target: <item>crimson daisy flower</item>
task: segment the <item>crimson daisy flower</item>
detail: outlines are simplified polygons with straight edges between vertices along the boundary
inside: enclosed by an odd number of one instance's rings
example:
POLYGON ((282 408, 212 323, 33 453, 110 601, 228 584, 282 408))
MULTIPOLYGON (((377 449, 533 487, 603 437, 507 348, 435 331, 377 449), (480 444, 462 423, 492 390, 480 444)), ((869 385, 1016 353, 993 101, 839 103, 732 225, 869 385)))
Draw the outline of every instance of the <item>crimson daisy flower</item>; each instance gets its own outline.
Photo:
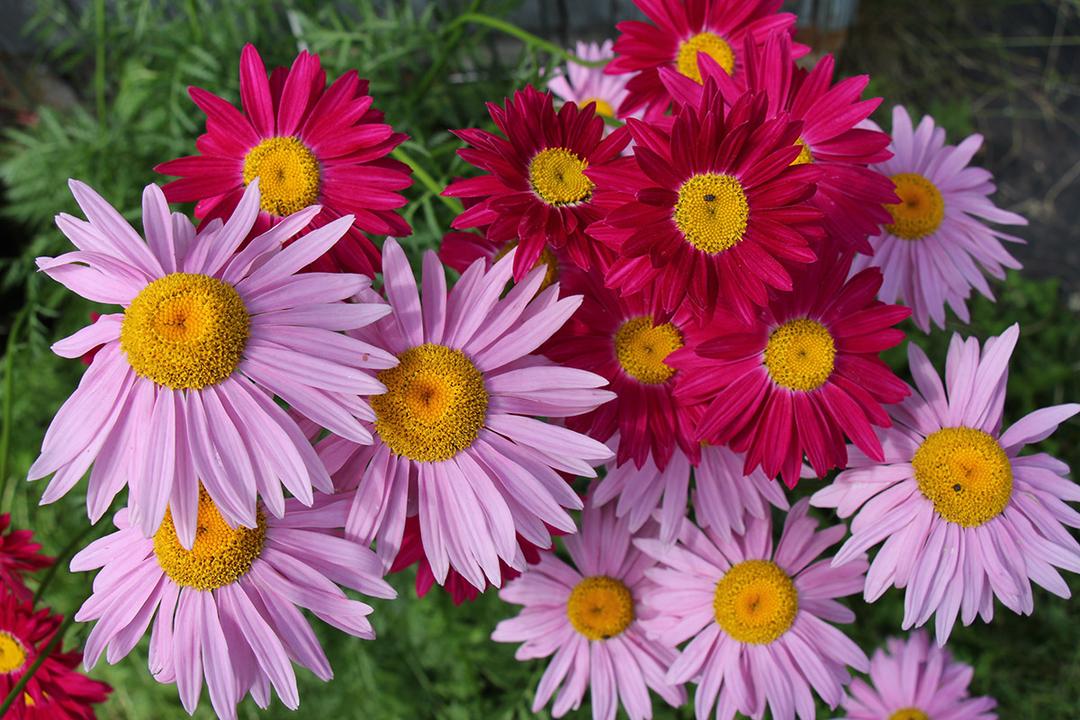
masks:
MULTIPOLYGON (((761 51, 755 53, 752 42, 746 41, 746 71, 742 82, 732 79, 716 61, 707 56, 700 59, 703 76, 715 79, 727 105, 734 105, 747 89, 766 94, 769 117, 786 114, 793 120, 804 123, 798 141, 800 152, 795 164, 814 163, 821 169, 812 203, 824 213, 823 223, 828 236, 847 248, 868 254, 874 253, 867 237, 877 234, 881 225, 892 221, 884 204, 897 203, 893 181, 867 165, 890 159, 889 136, 883 132, 859 126, 880 104, 882 98, 860 99, 870 79, 867 75, 845 78, 833 84, 835 60, 827 54, 809 72, 794 64, 791 38, 785 33, 775 33, 769 37, 761 51)), ((678 103, 699 104, 703 86, 670 68, 661 68, 661 78, 678 103)))
POLYGON ((639 470, 651 454, 657 468, 663 471, 677 447, 695 462, 700 444, 693 439, 692 424, 685 411, 673 398, 676 371, 664 362, 666 357, 684 344, 684 334, 693 317, 688 306, 673 314, 662 312, 655 294, 647 290, 632 296, 622 296, 604 287, 596 274, 569 271, 564 285, 574 293, 584 295, 582 305, 571 319, 541 350, 544 354, 561 365, 587 370, 606 378, 616 398, 591 412, 565 419, 567 427, 606 443, 618 432, 616 463, 620 465, 632 458, 639 470))
MULTIPOLYGON (((55 646, 16 698, 5 717, 15 720, 92 720, 95 716, 92 705, 104 702, 111 689, 109 685, 89 678, 75 670, 83 658, 78 651, 63 652, 61 644, 55 646)), ((63 616, 53 614, 47 607, 35 611, 30 601, 20 600, 12 594, 0 590, 0 698, 6 697, 47 646, 62 624, 63 616)))
POLYGON ((604 138, 604 123, 591 104, 583 108, 568 102, 556 113, 551 93, 542 93, 530 85, 514 94, 502 107, 488 102, 489 113, 503 136, 478 129, 464 129, 453 132, 470 146, 457 151, 462 158, 488 174, 454 181, 444 191, 442 195, 476 201, 452 222, 452 228, 462 229, 487 226, 486 235, 491 242, 502 245, 516 240, 519 248, 514 261, 514 279, 520 281, 537 263, 546 248, 562 249, 573 263, 585 269, 604 262, 595 252, 595 242, 586 235, 585 228, 605 215, 593 196, 597 186, 586 173, 586 169, 628 167, 632 161, 620 154, 631 138, 621 127, 604 138))
POLYGON ((53 564, 54 558, 40 554, 41 544, 33 542, 33 533, 29 530, 9 530, 11 518, 10 513, 5 513, 0 516, 0 590, 5 587, 20 600, 29 600, 33 595, 24 583, 23 575, 46 568, 53 564))
POLYGON ((791 290, 791 268, 816 259, 810 243, 821 236, 821 212, 808 204, 821 170, 814 164, 792 165, 801 151, 796 143, 802 126, 782 116, 767 118, 767 101, 763 94, 747 94, 727 112, 716 84, 707 79, 700 106, 684 106, 676 116, 670 133, 633 119, 627 122, 636 144, 634 157, 640 172, 604 167, 587 171, 600 189, 596 201, 613 208, 602 222, 590 226, 589 233, 612 248, 618 256, 607 273, 606 284, 630 295, 652 286, 664 310, 675 310, 687 296, 702 312, 712 312, 720 297, 736 315, 750 319, 754 307, 768 303, 768 287, 791 290))
POLYGON ((302 51, 289 69, 277 67, 269 77, 258 51, 249 43, 242 51, 240 65, 241 111, 223 99, 201 88, 190 87, 191 98, 207 115, 207 132, 195 142, 200 154, 168 161, 155 167, 162 174, 181 176, 162 188, 169 202, 196 202, 195 214, 202 219, 229 218, 247 186, 255 177, 260 179, 262 211, 253 232, 256 236, 289 215, 313 204, 323 206, 307 228, 311 231, 347 214, 355 217, 350 231, 329 251, 310 265, 312 270, 353 272, 373 275, 379 264, 379 253, 363 232, 401 236, 412 232, 408 224, 394 211, 407 203, 399 191, 412 185, 408 167, 386 156, 407 137, 383 122, 383 113, 373 108, 367 82, 351 70, 328 86, 318 55, 302 51))
POLYGON ((881 405, 899 402, 911 392, 877 355, 903 341, 904 333, 892 326, 909 316, 910 309, 874 300, 883 278, 876 268, 864 270, 845 282, 852 262, 852 253, 832 254, 797 274, 793 293, 776 294, 749 326, 725 316, 715 316, 703 335, 689 338, 688 344, 667 360, 681 373, 675 396, 683 402, 702 402, 703 410, 697 436, 714 444, 729 444, 737 452, 746 452, 744 473, 760 465, 771 478, 779 472, 790 488, 798 482, 804 454, 819 477, 831 468, 846 466, 845 434, 866 455, 881 462, 884 454, 872 426, 890 427, 890 418, 881 405))
MULTIPOLYGON (((795 16, 789 13, 778 13, 783 0, 635 0, 635 5, 653 22, 625 21, 616 25, 621 34, 614 44, 615 57, 605 68, 604 73, 613 75, 636 73, 627 83, 628 95, 618 109, 619 117, 626 117, 643 107, 650 117, 663 114, 670 104, 671 96, 660 78, 659 68, 671 68, 698 83, 703 82, 698 58, 710 57, 738 81, 742 80, 748 52, 760 47, 771 34, 779 30, 788 35, 794 30, 795 16)), ((805 46, 794 44, 795 57, 800 57, 810 50, 805 46)))

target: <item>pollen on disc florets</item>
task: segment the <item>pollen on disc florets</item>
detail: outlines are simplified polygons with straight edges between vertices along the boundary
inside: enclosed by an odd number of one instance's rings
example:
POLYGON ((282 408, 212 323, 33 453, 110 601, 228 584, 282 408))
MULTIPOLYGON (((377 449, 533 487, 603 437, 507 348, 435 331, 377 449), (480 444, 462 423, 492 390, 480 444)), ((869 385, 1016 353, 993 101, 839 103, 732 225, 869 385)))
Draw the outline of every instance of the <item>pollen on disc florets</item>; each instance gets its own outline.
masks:
POLYGON ((936 231, 944 219, 945 210, 943 197, 939 189, 928 179, 918 173, 901 173, 891 177, 901 203, 885 205, 894 221, 885 227, 892 235, 908 240, 919 240, 936 231))
POLYGON ((249 571, 253 562, 261 553, 266 535, 266 518, 261 508, 257 513, 257 526, 253 528, 229 526, 204 488, 200 487, 195 540, 190 550, 183 547, 177 535, 170 510, 166 510, 163 522, 153 538, 153 544, 158 563, 167 576, 178 585, 208 591, 234 583, 249 571))
POLYGON ((647 315, 627 320, 619 327, 614 336, 614 344, 616 357, 621 367, 628 375, 645 384, 662 384, 673 376, 675 370, 663 361, 673 352, 683 346, 683 337, 679 330, 671 323, 654 324, 653 319, 647 315))
POLYGON ((551 206, 575 205, 590 200, 595 185, 584 173, 588 166, 588 162, 569 149, 559 147, 545 149, 536 154, 529 163, 528 171, 530 184, 533 190, 542 201, 551 206))
POLYGON ((1005 510, 1012 496, 1013 474, 1010 460, 999 442, 986 432, 968 427, 954 427, 939 430, 928 436, 918 448, 912 459, 916 482, 923 495, 932 502, 938 514, 947 521, 966 527, 977 527, 995 518, 1005 510))
POLYGON ((426 343, 398 354, 398 366, 378 372, 378 379, 387 386, 387 393, 369 398, 376 417, 375 428, 383 442, 396 454, 421 462, 440 462, 448 460, 472 445, 483 426, 489 401, 483 375, 463 352, 441 345, 426 343))
POLYGON ((5 631, 0 631, 0 675, 9 674, 17 671, 25 665, 27 658, 27 652, 21 641, 12 634, 5 631))
POLYGON ((199 389, 222 381, 236 370, 249 337, 250 319, 242 298, 233 286, 221 280, 205 275, 174 272, 150 283, 132 301, 125 312, 120 335, 120 345, 134 371, 158 384, 175 389, 199 389))
POLYGON ((735 66, 735 55, 729 43, 717 34, 706 31, 697 34, 682 42, 679 47, 676 58, 676 65, 678 72, 700 84, 703 82, 698 61, 698 53, 705 53, 718 63, 729 75, 733 74, 735 66))
POLYGON ((817 321, 806 318, 800 318, 783 323, 771 333, 764 353, 763 361, 771 379, 776 383, 791 390, 807 392, 817 389, 828 380, 834 369, 836 352, 835 341, 826 327, 817 321))
POLYGON ((739 642, 754 644, 769 644, 782 635, 792 626, 798 610, 798 593, 790 577, 772 561, 756 559, 743 561, 731 567, 718 582, 715 589, 713 607, 716 621, 726 633, 739 642))
POLYGON ((590 640, 605 640, 621 634, 634 620, 633 598, 629 588, 620 580, 605 576, 592 576, 583 579, 574 586, 567 602, 567 616, 576 631, 590 640))
POLYGON ((297 138, 289 136, 267 138, 251 149, 244 157, 242 173, 245 186, 259 177, 260 203, 263 210, 275 216, 284 217, 316 203, 320 188, 320 170, 317 158, 307 146, 297 138))
POLYGON ((747 231, 750 207, 742 185, 738 179, 730 175, 713 173, 703 173, 692 176, 681 185, 673 213, 673 220, 689 244, 701 252, 713 255, 724 252, 742 241, 747 231))

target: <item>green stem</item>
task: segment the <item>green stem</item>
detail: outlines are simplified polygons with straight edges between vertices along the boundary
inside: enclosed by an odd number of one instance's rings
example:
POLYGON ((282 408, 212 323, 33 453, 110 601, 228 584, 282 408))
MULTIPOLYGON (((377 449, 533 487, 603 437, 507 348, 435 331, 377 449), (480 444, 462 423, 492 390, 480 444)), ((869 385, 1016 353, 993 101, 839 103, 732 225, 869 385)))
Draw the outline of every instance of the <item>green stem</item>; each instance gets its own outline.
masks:
POLYGON ((94 8, 95 18, 95 59, 94 82, 96 108, 99 122, 104 123, 106 112, 106 7, 105 0, 95 0, 94 8))
MULTIPOLYGON (((434 61, 428 70, 414 88, 410 96, 410 105, 414 105, 426 94, 436 78, 440 75, 450 53, 450 48, 457 48, 465 27, 459 24, 455 25, 451 24, 447 28, 449 32, 446 42, 443 46, 443 51, 437 54, 434 61)), ((478 8, 481 0, 474 0, 470 4, 468 14, 470 14, 478 8)))
POLYGON ((88 534, 95 530, 95 526, 87 524, 60 552, 52 566, 49 567, 38 587, 33 598, 33 603, 35 607, 54 578, 59 568, 66 563, 68 558, 72 553, 82 542, 88 534))
POLYGON ((68 615, 45 647, 36 657, 33 663, 23 674, 8 694, 0 708, 0 717, 4 717, 6 713, 14 702, 21 694, 38 669, 49 656, 53 650, 60 642, 64 634, 73 621, 73 615, 68 615))
POLYGON ((460 214, 464 209, 460 201, 455 198, 446 197, 440 194, 444 188, 420 165, 399 146, 391 152, 391 156, 409 166, 418 180, 438 199, 456 214, 460 214))
POLYGON ((20 311, 16 316, 11 327, 4 358, 3 413, 3 423, 0 429, 0 501, 5 498, 9 479, 8 474, 8 465, 13 415, 14 357, 19 335, 23 324, 26 320, 28 307, 20 311))
POLYGON ((483 13, 469 12, 456 17, 448 26, 448 30, 469 23, 473 23, 487 26, 514 37, 533 47, 537 48, 559 57, 569 62, 592 68, 603 68, 609 61, 605 59, 592 61, 580 57, 555 44, 526 31, 507 21, 483 13))

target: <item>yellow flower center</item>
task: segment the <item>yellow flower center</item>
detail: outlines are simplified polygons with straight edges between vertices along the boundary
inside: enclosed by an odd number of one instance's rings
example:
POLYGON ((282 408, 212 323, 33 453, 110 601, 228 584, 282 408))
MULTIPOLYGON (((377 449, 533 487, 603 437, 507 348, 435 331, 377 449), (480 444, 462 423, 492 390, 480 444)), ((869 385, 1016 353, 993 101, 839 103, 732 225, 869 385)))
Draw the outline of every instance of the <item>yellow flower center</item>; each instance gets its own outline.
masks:
POLYGON ((768 644, 780 637, 791 627, 798 609, 798 596, 793 582, 781 568, 771 561, 763 560, 748 560, 732 566, 717 584, 713 604, 716 621, 727 634, 739 642, 755 644, 768 644))
POLYGON ((160 566, 169 578, 179 585, 207 591, 232 584, 248 572, 253 562, 260 554, 265 540, 266 526, 265 516, 261 508, 257 514, 257 528, 233 527, 228 525, 204 488, 200 487, 195 540, 190 550, 184 548, 178 539, 170 510, 167 509, 162 523, 153 538, 154 551, 160 566))
POLYGON ((463 352, 440 345, 426 343, 398 354, 399 366, 379 372, 378 379, 386 385, 387 393, 369 398, 376 417, 375 428, 383 442, 396 454, 421 462, 440 462, 448 460, 472 445, 484 423, 489 399, 482 374, 463 352))
POLYGON ((716 254, 726 251, 740 242, 746 233, 750 209, 741 183, 735 177, 725 174, 703 173, 692 176, 681 185, 674 210, 673 219, 679 230, 693 247, 705 253, 716 254))
POLYGON ((930 716, 921 710, 913 707, 909 707, 900 709, 891 714, 888 720, 930 720, 930 716))
POLYGON ((800 147, 800 152, 796 159, 792 161, 791 165, 794 166, 811 163, 813 162, 813 157, 809 145, 800 137, 796 140, 796 144, 800 147))
POLYGON ((592 97, 579 102, 579 107, 583 108, 591 103, 595 103, 595 113, 604 117, 613 118, 615 117, 615 113, 614 109, 610 103, 602 98, 592 97))
POLYGON ((570 150, 561 147, 542 150, 534 156, 529 165, 529 178, 533 190, 547 205, 560 206, 576 204, 589 201, 595 185, 584 173, 588 166, 588 162, 570 150))
POLYGON ((834 369, 836 351, 833 338, 826 327, 819 322, 805 318, 789 320, 771 332, 764 354, 764 363, 772 380, 779 385, 792 390, 805 392, 815 390, 826 382, 834 369))
POLYGON ((245 185, 249 184, 257 177, 260 181, 261 206, 264 211, 277 216, 286 216, 314 204, 318 197, 320 186, 320 168, 315 155, 297 137, 273 137, 264 140, 248 152, 244 159, 242 174, 245 185))
MULTIPOLYGON (((546 245, 537 260, 530 270, 537 268, 542 264, 546 265, 546 271, 538 291, 542 291, 554 283, 558 278, 558 260, 554 252, 546 245)), ((492 264, 496 263, 504 257, 513 249, 518 246, 518 241, 514 240, 509 242, 497 251, 493 257, 492 264)))
POLYGON ((885 206, 892 216, 893 223, 886 226, 888 231, 898 237, 908 240, 918 240, 934 232, 940 225, 944 217, 944 201, 940 191, 933 183, 921 175, 914 173, 902 173, 892 176, 896 193, 902 202, 885 206))
POLYGON ((1004 511, 1011 497, 1013 482, 1012 468, 1009 459, 1001 445, 990 435, 980 430, 964 427, 955 427, 938 430, 926 438, 915 453, 912 463, 919 488, 923 495, 932 502, 938 514, 947 521, 966 527, 974 527, 984 524, 1004 511))
POLYGON ((0 674, 10 674, 22 668, 26 662, 27 656, 26 650, 20 641, 13 635, 5 631, 0 631, 0 674))
POLYGON ((627 320, 619 327, 614 336, 614 344, 616 356, 621 367, 629 375, 644 384, 661 384, 671 378, 676 370, 663 362, 669 354, 683 346, 683 339, 681 333, 672 323, 654 324, 650 316, 642 316, 627 320))
POLYGON ((700 84, 703 82, 698 62, 698 53, 705 53, 718 63, 729 75, 733 74, 735 65, 735 55, 730 45, 721 37, 706 30, 682 42, 678 50, 676 60, 677 70, 682 74, 700 84))
POLYGON ((233 286, 221 280, 204 275, 174 272, 150 283, 135 297, 125 312, 120 335, 120 345, 134 371, 158 384, 175 389, 199 389, 222 381, 231 374, 239 363, 249 335, 249 316, 242 299, 233 286))
POLYGON ((567 603, 567 615, 575 630, 590 640, 602 640, 614 637, 622 633, 634 619, 633 600, 629 589, 622 581, 605 576, 586 577, 574 586, 567 603))

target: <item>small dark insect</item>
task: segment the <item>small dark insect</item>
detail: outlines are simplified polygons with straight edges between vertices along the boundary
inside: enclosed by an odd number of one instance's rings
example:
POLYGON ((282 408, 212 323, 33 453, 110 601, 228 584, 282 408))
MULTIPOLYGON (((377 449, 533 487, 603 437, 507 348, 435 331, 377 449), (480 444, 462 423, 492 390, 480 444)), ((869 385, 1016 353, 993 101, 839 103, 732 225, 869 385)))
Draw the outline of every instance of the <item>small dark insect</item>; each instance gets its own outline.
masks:
POLYGON ((711 194, 705 194, 702 198, 707 202, 712 202, 716 200, 716 195, 709 193, 711 194))
POLYGON ((954 484, 952 489, 956 492, 960 492, 964 489, 960 483, 955 483, 957 484, 954 484))

